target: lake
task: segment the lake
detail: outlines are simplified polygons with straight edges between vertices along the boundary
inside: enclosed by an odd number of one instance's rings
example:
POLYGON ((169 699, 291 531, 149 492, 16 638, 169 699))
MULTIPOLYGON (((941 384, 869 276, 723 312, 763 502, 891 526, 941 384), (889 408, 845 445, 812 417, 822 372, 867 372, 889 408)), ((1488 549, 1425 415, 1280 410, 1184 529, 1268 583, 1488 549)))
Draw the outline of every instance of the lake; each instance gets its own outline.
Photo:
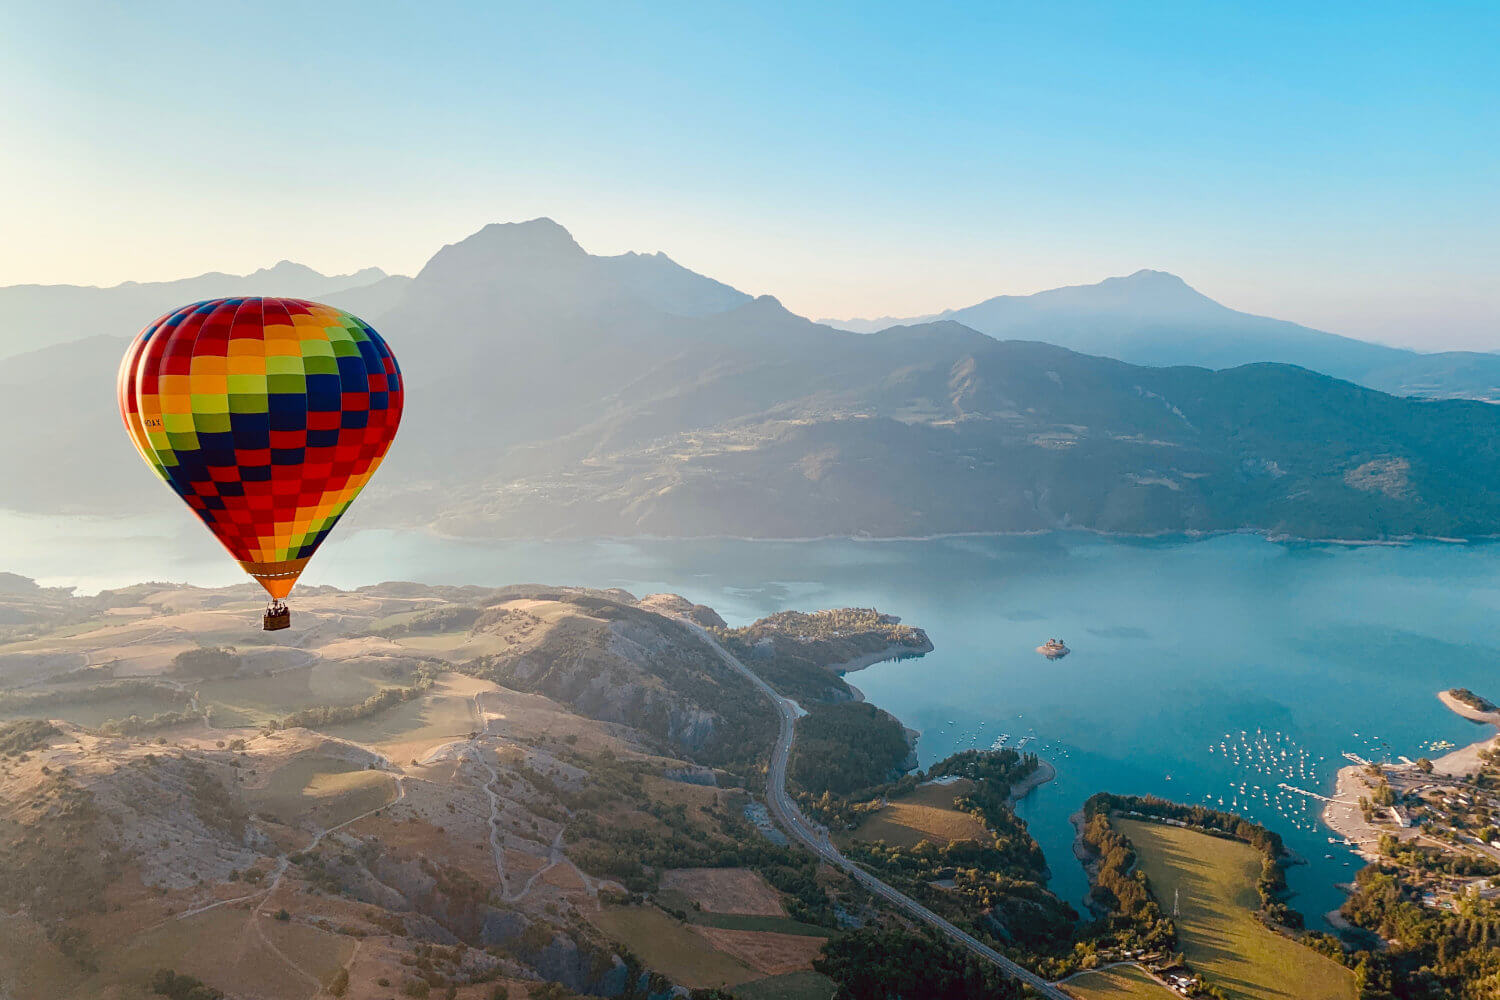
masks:
MULTIPOLYGON (((1494 625, 1500 606, 1500 544, 1363 546, 1273 542, 1245 534, 1202 539, 1111 539, 1075 533, 904 541, 694 541, 472 542, 380 530, 352 530, 325 545, 303 580, 350 588, 389 579, 484 585, 535 582, 674 591, 716 608, 733 625, 788 607, 874 606, 927 630, 937 650, 921 659, 875 665, 848 677, 868 698, 923 734, 917 747, 924 767, 958 749, 1021 742, 1057 765, 1058 780, 1033 792, 1018 808, 1050 859, 1053 889, 1079 906, 1087 886, 1073 853, 1069 815, 1095 790, 1149 794, 1234 809, 1277 830, 1310 863, 1288 873, 1310 927, 1343 899, 1335 883, 1351 879, 1359 864, 1316 820, 1322 804, 1279 785, 1329 794, 1343 754, 1422 756, 1432 740, 1472 743, 1485 732, 1443 709, 1434 693, 1456 685, 1500 697, 1500 645, 1494 625), (1048 637, 1063 637, 1074 652, 1051 663, 1033 650, 1048 637)), ((0 516, 0 568, 89 590, 155 578, 216 585, 244 579, 194 520, 169 516, 125 521, 0 516)))

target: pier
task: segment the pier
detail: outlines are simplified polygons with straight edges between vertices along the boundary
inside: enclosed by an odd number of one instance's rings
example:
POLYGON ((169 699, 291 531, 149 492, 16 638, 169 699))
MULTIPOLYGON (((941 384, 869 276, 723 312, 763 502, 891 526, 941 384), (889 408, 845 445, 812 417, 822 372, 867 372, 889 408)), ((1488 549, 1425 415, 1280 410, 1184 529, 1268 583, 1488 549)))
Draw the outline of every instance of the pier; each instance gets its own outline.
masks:
POLYGON ((1308 790, 1284 783, 1278 783, 1277 787, 1290 792, 1302 795, 1309 798, 1329 803, 1341 804, 1345 805, 1356 804, 1342 800, 1333 798, 1308 790))

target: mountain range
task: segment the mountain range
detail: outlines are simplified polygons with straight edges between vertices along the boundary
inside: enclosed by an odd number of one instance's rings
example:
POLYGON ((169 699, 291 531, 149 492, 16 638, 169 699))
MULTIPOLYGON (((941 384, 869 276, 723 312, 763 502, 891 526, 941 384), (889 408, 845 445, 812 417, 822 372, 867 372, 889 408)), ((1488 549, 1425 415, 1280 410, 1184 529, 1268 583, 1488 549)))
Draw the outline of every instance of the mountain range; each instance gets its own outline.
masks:
POLYGON ((174 281, 141 283, 129 282, 106 288, 71 285, 19 285, 0 288, 0 358, 40 348, 99 335, 130 336, 157 317, 186 303, 219 296, 266 294, 265 289, 275 288, 280 296, 324 301, 354 310, 381 311, 393 304, 397 293, 411 279, 387 274, 374 266, 346 275, 327 276, 301 264, 285 260, 244 276, 213 272, 174 281))
POLYGON ((1190 365, 1219 369, 1260 362, 1290 363, 1391 393, 1436 398, 1475 398, 1500 402, 1500 354, 1460 351, 1423 353, 1354 339, 1231 309, 1194 290, 1178 276, 1159 271, 1142 270, 1128 276, 1110 278, 1096 284, 1058 288, 1024 296, 1002 295, 966 307, 920 317, 821 321, 837 328, 867 333, 895 326, 950 320, 1000 339, 1040 340, 1077 351, 1149 366, 1190 365))
MULTIPOLYGON (((1401 397, 1300 366, 1260 362, 1226 369, 1132 364, 1044 343, 1089 333, 1122 354, 1199 329, 1204 353, 1256 342, 1257 323, 1282 334, 1269 350, 1325 350, 1331 360, 1354 341, 1228 310, 1158 271, 992 304, 972 323, 1006 322, 1033 339, 1000 339, 952 317, 857 334, 795 316, 768 295, 754 298, 657 255, 590 256, 560 225, 544 219, 489 227, 440 250, 413 279, 368 272, 332 279, 323 299, 358 312, 392 342, 407 378, 408 410, 397 444, 359 506, 359 524, 431 525, 469 535, 884 536, 1080 527, 1121 532, 1252 529, 1316 537, 1491 534, 1500 512, 1500 410, 1484 402, 1401 397)), ((0 419, 27 430, 0 441, 5 467, 39 471, 8 483, 3 505, 26 510, 116 511, 169 501, 123 441, 113 410, 113 373, 127 336, 171 302, 108 329, 120 335, 68 340, 8 359, 0 369, 0 419)), ((263 271, 260 278, 193 279, 195 295, 288 291, 263 271)))

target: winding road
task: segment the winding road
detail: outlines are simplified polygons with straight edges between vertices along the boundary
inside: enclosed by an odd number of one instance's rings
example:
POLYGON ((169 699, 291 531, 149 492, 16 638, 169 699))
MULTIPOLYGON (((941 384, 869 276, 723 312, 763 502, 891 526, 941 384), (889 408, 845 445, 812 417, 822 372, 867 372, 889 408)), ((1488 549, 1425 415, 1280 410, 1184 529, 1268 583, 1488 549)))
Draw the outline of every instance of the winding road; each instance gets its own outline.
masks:
POLYGON ((787 764, 794 735, 795 722, 800 710, 795 702, 778 694, 772 687, 729 652, 703 626, 683 617, 681 622, 712 648, 726 665, 744 676, 775 705, 779 713, 780 729, 770 760, 767 803, 775 820, 789 835, 829 863, 838 867, 869 891, 935 928, 975 955, 989 961, 1042 996, 1054 1000, 1077 1000, 1072 996, 1038 975, 1009 959, 908 896, 882 881, 842 855, 831 843, 826 829, 810 822, 802 815, 786 789, 787 764))

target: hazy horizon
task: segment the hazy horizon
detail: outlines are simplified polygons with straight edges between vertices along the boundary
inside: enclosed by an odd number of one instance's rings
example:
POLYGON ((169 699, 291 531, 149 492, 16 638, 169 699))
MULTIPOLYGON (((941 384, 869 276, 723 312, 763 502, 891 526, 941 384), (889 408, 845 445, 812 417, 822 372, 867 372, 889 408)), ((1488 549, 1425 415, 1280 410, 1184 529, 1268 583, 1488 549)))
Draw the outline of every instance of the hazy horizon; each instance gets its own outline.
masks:
MULTIPOLYGON (((889 321, 890 325, 935 317, 947 311, 960 310, 992 298, 1004 296, 1023 297, 1043 292, 1072 287, 1087 287, 1109 280, 1127 277, 1142 271, 1163 271, 1158 268, 1141 267, 1128 271, 1066 281, 1054 286, 997 291, 974 301, 949 303, 903 315, 877 315, 868 311, 844 316, 826 316, 799 311, 773 290, 751 291, 752 295, 766 294, 776 298, 798 315, 839 328, 841 323, 849 322, 852 328, 871 321, 889 321)), ((312 266, 299 258, 284 256, 248 269, 242 273, 220 268, 210 268, 199 272, 145 278, 133 277, 106 285, 92 285, 76 281, 13 284, 0 281, 0 290, 18 284, 113 288, 123 285, 170 282, 200 277, 207 274, 220 273, 233 277, 246 277, 287 264, 309 268, 326 277, 357 277, 362 271, 379 270, 387 277, 413 277, 422 269, 430 255, 421 264, 406 271, 400 271, 374 263, 351 267, 345 272, 326 271, 312 266)), ((1371 342, 1423 351, 1466 350, 1489 350, 1485 346, 1464 347, 1460 345, 1444 346, 1358 336, 1337 330, 1324 331, 1371 342)), ((1285 320, 1291 317, 1259 313, 1231 302, 1225 302, 1206 292, 1193 281, 1173 272, 1165 272, 1182 279, 1190 287, 1229 308, 1253 315, 1268 315, 1274 319, 1285 320)), ((558 222, 571 233, 567 224, 548 217, 523 220, 493 220, 484 225, 513 225, 544 220, 558 222)), ((625 249, 617 253, 663 254, 680 264, 684 263, 667 250, 625 249)), ((450 246, 476 234, 482 226, 442 245, 450 246)), ((584 252, 597 256, 611 256, 587 247, 583 246, 584 252)), ((689 267, 697 273, 718 280, 718 276, 689 267)), ((131 331, 114 331, 117 335, 124 336, 131 331)), ((277 289, 267 288, 264 293, 274 293, 277 289)))
POLYGON ((242 274, 286 257, 331 274, 372 266, 409 274, 441 246, 492 220, 553 216, 595 254, 662 250, 684 265, 813 317, 908 316, 1150 268, 1173 272, 1215 300, 1349 336, 1426 349, 1497 347, 1496 69, 1485 53, 1497 14, 1458 6, 1389 13, 1355 6, 1249 12, 1178 7, 996 10, 962 3, 922 13, 881 10, 625 11, 598 4, 586 17, 539 9, 454 5, 419 19, 285 8, 139 12, 89 4, 0 12, 0 81, 17 96, 5 116, 16 155, 0 160, 6 229, 26 236, 0 249, 0 283, 118 284, 219 270, 242 274), (210 39, 215 57, 184 70, 181 57, 210 39))

